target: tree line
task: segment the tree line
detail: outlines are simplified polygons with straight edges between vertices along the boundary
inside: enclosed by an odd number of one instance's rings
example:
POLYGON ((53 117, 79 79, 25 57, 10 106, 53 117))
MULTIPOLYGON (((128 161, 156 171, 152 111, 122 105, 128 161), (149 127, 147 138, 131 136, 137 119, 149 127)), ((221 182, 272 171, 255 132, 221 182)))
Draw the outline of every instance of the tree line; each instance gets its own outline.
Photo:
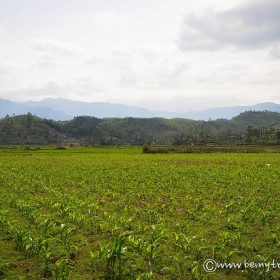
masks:
POLYGON ((145 143, 152 145, 259 145, 276 145, 280 143, 280 114, 275 112, 260 112, 248 111, 241 114, 230 120, 221 119, 217 120, 199 121, 184 119, 142 118, 114 118, 100 119, 90 116, 77 116, 72 120, 63 122, 39 118, 29 113, 25 115, 17 116, 7 116, 0 120, 0 144, 63 144, 67 145, 71 144, 80 145, 142 145, 145 143))

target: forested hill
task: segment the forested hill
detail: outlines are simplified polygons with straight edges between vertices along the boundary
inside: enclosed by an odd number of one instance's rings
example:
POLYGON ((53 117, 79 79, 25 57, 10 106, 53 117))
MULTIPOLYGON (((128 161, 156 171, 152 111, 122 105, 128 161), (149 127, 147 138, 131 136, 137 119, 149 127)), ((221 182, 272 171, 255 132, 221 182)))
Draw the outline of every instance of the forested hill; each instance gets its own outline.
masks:
POLYGON ((247 111, 229 120, 222 119, 213 121, 197 121, 185 119, 143 118, 115 118, 99 119, 94 117, 82 116, 76 117, 69 121, 62 122, 39 118, 31 114, 10 117, 9 115, 0 120, 0 144, 21 144, 30 145, 35 144, 42 145, 46 144, 67 145, 141 145, 145 143, 160 145, 185 145, 192 144, 196 145, 209 144, 280 144, 280 113, 264 111, 265 112, 251 111, 247 111))

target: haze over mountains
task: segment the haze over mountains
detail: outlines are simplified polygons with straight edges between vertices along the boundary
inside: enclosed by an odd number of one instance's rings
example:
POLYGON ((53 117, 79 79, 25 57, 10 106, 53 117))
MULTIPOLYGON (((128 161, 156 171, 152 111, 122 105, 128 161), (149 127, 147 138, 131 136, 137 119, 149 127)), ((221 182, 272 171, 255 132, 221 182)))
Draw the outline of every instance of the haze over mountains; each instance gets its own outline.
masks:
POLYGON ((4 99, 0 99, 0 117, 2 118, 7 115, 14 115, 26 114, 29 112, 42 118, 57 120, 69 120, 76 116, 93 116, 99 118, 121 118, 128 117, 149 118, 153 117, 174 118, 183 118, 197 120, 222 119, 229 119, 243 112, 251 110, 254 111, 263 111, 280 112, 280 104, 271 103, 271 102, 262 103, 251 106, 243 106, 223 107, 211 108, 201 111, 180 113, 174 112, 163 112, 153 111, 140 107, 101 102, 85 102, 56 98, 54 99, 48 98, 41 101, 16 102, 4 99))

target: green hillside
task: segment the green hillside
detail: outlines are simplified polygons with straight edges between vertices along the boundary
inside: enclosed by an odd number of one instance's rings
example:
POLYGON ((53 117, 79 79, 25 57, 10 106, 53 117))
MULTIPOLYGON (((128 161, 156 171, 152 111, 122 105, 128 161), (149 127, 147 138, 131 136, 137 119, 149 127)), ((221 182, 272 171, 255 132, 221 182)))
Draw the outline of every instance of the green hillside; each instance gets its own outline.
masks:
POLYGON ((219 145, 224 144, 279 144, 280 134, 280 113, 264 111, 265 112, 247 111, 229 120, 222 119, 213 121, 197 121, 185 119, 143 118, 115 118, 99 119, 94 117, 84 116, 76 117, 69 121, 61 122, 39 118, 31 114, 10 117, 8 116, 0 120, 0 144, 21 144, 30 145, 34 144, 43 145, 49 144, 70 145, 141 145, 145 143, 160 145, 198 145, 215 144, 219 145))
POLYGON ((24 115, 9 117, 8 116, 0 120, 0 144, 15 144, 19 145, 28 144, 53 144, 62 143, 65 139, 66 136, 60 132, 61 128, 61 123, 48 120, 44 120, 30 114, 26 114, 28 115, 24 115))
POLYGON ((248 126, 251 126, 255 128, 272 128, 276 129, 280 127, 280 114, 276 112, 262 111, 264 112, 256 111, 249 111, 241 114, 231 119, 230 124, 232 129, 236 132, 241 132, 247 129, 248 126))

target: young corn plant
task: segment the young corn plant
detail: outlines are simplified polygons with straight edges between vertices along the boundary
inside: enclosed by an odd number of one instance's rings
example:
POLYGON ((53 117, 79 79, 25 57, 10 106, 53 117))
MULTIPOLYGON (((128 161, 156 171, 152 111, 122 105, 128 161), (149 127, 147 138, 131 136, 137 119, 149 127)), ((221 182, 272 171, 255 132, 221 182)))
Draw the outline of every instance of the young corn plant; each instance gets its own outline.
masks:
POLYGON ((203 246, 202 246, 199 244, 195 246, 194 249, 194 254, 193 256, 196 261, 199 261, 204 259, 204 252, 206 248, 207 250, 207 247, 203 246))
POLYGON ((143 236, 139 236, 130 235, 129 234, 128 241, 130 245, 133 249, 133 251, 137 252, 140 255, 142 255, 144 246, 145 244, 143 236))
POLYGON ((190 278, 188 279, 195 280, 201 280, 206 279, 205 275, 202 272, 202 265, 201 260, 197 260, 199 261, 194 261, 192 264, 190 272, 190 278))
POLYGON ((264 227, 267 223, 271 224, 271 219, 276 217, 274 216, 276 215, 272 214, 272 211, 268 210, 267 211, 261 210, 260 210, 262 224, 264 227))
POLYGON ((214 260, 218 260, 218 259, 220 256, 220 252, 223 246, 224 245, 215 245, 211 246, 212 257, 214 260))
POLYGON ((239 213, 241 220, 245 223, 246 223, 250 221, 254 221, 256 216, 256 213, 255 208, 250 202, 245 208, 241 210, 240 215, 239 213))
POLYGON ((242 246, 242 239, 241 232, 238 232, 236 236, 237 243, 238 245, 238 249, 240 250, 242 246))
POLYGON ((5 228, 7 225, 7 219, 5 211, 2 210, 0 213, 0 220, 1 232, 3 233, 5 228))
POLYGON ((275 244, 279 246, 280 245, 280 241, 277 235, 278 234, 272 233, 272 236, 273 244, 275 244))
POLYGON ((181 250, 182 250, 185 255, 190 255, 190 251, 191 245, 193 238, 181 233, 181 234, 178 235, 177 233, 173 232, 173 235, 175 239, 175 243, 174 241, 175 246, 181 250))
POLYGON ((227 217, 231 212, 232 214, 235 206, 235 201, 231 200, 225 207, 225 213, 227 217))
POLYGON ((93 228, 97 221, 97 218, 99 214, 99 205, 94 203, 90 203, 92 204, 88 205, 88 214, 90 218, 90 222, 91 228, 93 228))
POLYGON ((224 253, 222 257, 224 262, 226 263, 230 263, 232 261, 232 257, 237 254, 237 250, 229 250, 231 251, 225 253, 225 255, 224 253))
POLYGON ((23 251, 24 252, 26 248, 29 238, 29 236, 27 232, 23 230, 20 230, 20 229, 16 231, 16 240, 15 238, 16 246, 16 250, 21 251, 23 251))
POLYGON ((31 223, 36 225, 37 224, 38 224, 41 219, 42 214, 38 210, 34 210, 30 212, 27 216, 27 218, 31 223))
POLYGON ((50 218, 45 218, 43 222, 39 223, 39 226, 42 230, 43 235, 46 235, 49 231, 53 224, 53 223, 50 218))
POLYGON ((74 211, 69 213, 68 215, 69 217, 69 221, 74 223, 81 227, 85 224, 85 216, 77 211, 75 209, 74 211))
POLYGON ((100 268, 99 262, 100 262, 101 257, 103 253, 103 251, 102 253, 100 249, 99 251, 90 252, 90 266, 93 271, 98 271, 100 268))
POLYGON ((124 262, 123 258, 125 254, 127 248, 123 246, 126 240, 126 235, 124 234, 120 234, 120 235, 114 238, 112 242, 106 242, 104 245, 100 244, 99 256, 100 258, 105 257, 106 263, 106 279, 123 279, 123 270, 124 262))
POLYGON ((16 229, 15 231, 15 226, 12 222, 8 221, 6 223, 6 232, 11 235, 15 233, 16 229))
POLYGON ((27 202, 20 200, 18 200, 17 202, 16 200, 15 207, 19 213, 23 216, 29 217, 30 213, 34 210, 32 206, 27 202))
POLYGON ((30 236, 29 237, 28 242, 25 246, 25 250, 26 254, 33 255, 37 253, 38 251, 37 247, 38 245, 38 238, 34 238, 30 236))
POLYGON ((58 229, 58 233, 60 237, 61 238, 57 240, 66 247, 69 247, 70 245, 69 240, 70 234, 76 229, 72 228, 67 228, 66 224, 61 224, 59 228, 58 229))
POLYGON ((68 201, 65 200, 61 203, 56 203, 52 205, 53 210, 54 209, 57 209, 58 212, 62 218, 66 217, 69 213, 72 208, 72 207, 68 205, 68 201))
POLYGON ((178 268, 179 268, 180 275, 183 276, 185 272, 185 269, 187 261, 187 257, 181 257, 173 256, 174 263, 176 263, 178 268))
POLYGON ((69 260, 66 256, 62 256, 60 259, 55 262, 55 268, 53 272, 53 279, 58 280, 65 280, 69 279, 69 277, 70 271, 75 270, 75 267, 70 264, 69 260))
POLYGON ((229 230, 234 230, 239 228, 239 226, 235 219, 235 218, 232 214, 230 217, 229 215, 226 219, 226 228, 229 230))
POLYGON ((158 221, 160 217, 160 215, 157 211, 152 209, 147 209, 145 215, 146 213, 146 218, 149 223, 156 224, 158 221))
POLYGON ((43 240, 40 244, 40 250, 44 251, 43 252, 44 262, 43 273, 44 277, 50 277, 52 273, 51 268, 50 270, 51 256, 52 252, 50 251, 49 242, 48 240, 43 240))
POLYGON ((152 230, 150 238, 146 243, 145 241, 144 251, 144 255, 145 257, 148 261, 150 266, 154 265, 160 258, 159 252, 160 242, 161 240, 166 241, 167 237, 165 231, 155 225, 154 224, 151 228, 152 230))

